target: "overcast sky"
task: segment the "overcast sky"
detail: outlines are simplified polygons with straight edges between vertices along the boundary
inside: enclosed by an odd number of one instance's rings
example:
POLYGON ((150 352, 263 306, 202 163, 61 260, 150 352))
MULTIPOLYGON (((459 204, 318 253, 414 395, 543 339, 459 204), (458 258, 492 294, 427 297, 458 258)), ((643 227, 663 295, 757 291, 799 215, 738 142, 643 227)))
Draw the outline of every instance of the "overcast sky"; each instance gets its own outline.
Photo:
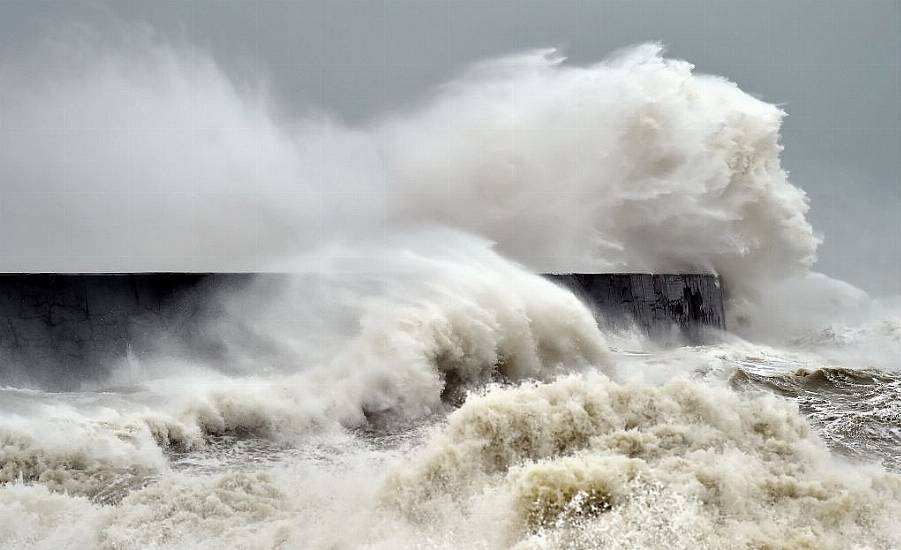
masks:
POLYGON ((63 22, 79 21, 101 30, 116 28, 122 21, 145 22, 170 39, 188 41, 208 50, 235 80, 266 76, 285 114, 301 114, 314 108, 331 111, 352 124, 410 104, 470 62, 527 48, 560 46, 574 63, 592 62, 623 46, 655 39, 667 44, 671 56, 689 59, 699 71, 727 76, 749 93, 782 105, 789 114, 784 127, 784 162, 792 181, 811 195, 811 223, 825 236, 817 269, 877 292, 901 292, 901 2, 895 0, 813 1, 530 1, 396 0, 374 1, 232 1, 228 0, 87 2, 73 1, 0 0, 0 55, 26 51, 34 41, 63 22))

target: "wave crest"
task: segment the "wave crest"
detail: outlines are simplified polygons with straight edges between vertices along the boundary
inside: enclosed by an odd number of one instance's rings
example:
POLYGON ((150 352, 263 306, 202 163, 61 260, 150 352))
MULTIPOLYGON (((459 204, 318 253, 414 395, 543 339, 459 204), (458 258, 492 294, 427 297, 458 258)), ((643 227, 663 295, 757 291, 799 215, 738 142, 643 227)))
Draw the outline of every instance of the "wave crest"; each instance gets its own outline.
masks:
MULTIPOLYGON (((641 501, 649 486, 687 504, 708 546, 730 547, 811 545, 820 548, 843 548, 852 543, 881 547, 901 542, 901 535, 892 526, 892 514, 899 512, 901 477, 873 467, 847 467, 831 457, 793 405, 768 395, 739 395, 729 390, 676 380, 659 387, 616 384, 603 377, 572 376, 550 384, 494 392, 466 403, 418 454, 394 469, 382 490, 385 503, 409 517, 420 520, 440 516, 450 506, 464 511, 488 494, 503 495, 514 510, 506 520, 512 541, 526 540, 542 529, 556 529, 559 540, 578 538, 572 530, 611 532, 613 519, 627 512, 609 513, 618 509, 655 504, 641 501)), ((616 547, 615 538, 602 545, 616 547)))

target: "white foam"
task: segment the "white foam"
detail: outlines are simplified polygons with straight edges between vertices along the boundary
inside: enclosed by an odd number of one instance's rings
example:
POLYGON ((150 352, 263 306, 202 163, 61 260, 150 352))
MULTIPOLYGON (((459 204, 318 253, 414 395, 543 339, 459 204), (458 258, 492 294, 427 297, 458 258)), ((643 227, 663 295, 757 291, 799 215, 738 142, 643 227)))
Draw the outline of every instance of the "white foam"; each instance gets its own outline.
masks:
POLYGON ((319 115, 299 120, 278 119, 262 84, 232 82, 204 52, 185 44, 168 44, 143 29, 111 43, 78 31, 18 59, 2 59, 5 131, 0 130, 0 180, 50 195, 41 203, 18 204, 13 212, 44 212, 45 229, 4 240, 4 269, 86 271, 291 269, 296 256, 340 239, 379 239, 438 223, 494 240, 502 253, 538 271, 713 271, 724 275, 735 298, 746 296, 769 280, 808 269, 819 241, 805 218, 808 203, 803 192, 789 183, 779 163, 781 110, 750 96, 723 78, 693 74, 690 63, 664 58, 659 44, 643 44, 586 67, 568 64, 556 50, 537 50, 480 63, 445 84, 414 108, 401 109, 356 128, 319 115), (79 191, 77 196, 55 194, 65 185, 79 191), (164 206, 168 217, 162 225, 157 214, 164 206), (67 132, 54 131, 65 118, 67 132), (26 69, 42 66, 36 75, 26 69))
POLYGON ((432 521, 448 512, 469 515, 486 493, 508 494, 510 511, 498 529, 507 529, 511 541, 544 541, 540 547, 640 547, 686 523, 690 528, 683 539, 695 539, 708 547, 748 547, 771 545, 806 545, 819 548, 888 547, 901 543, 893 518, 901 502, 901 478, 875 467, 851 466, 835 459, 809 429, 795 406, 770 395, 742 396, 724 388, 678 380, 660 387, 616 384, 603 377, 578 376, 547 384, 495 392, 471 401, 450 416, 447 429, 435 434, 425 448, 393 470, 383 492, 387 502, 413 521, 432 521), (658 521, 643 535, 638 519, 671 512, 675 505, 679 514, 658 521))

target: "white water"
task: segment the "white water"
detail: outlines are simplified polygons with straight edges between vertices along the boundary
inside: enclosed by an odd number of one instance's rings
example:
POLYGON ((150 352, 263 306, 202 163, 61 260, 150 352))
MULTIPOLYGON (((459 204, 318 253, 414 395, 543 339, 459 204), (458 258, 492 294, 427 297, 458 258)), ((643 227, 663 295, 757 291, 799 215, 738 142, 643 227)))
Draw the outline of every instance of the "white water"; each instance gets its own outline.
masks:
MULTIPOLYGON (((737 368, 779 373, 843 363, 891 369, 891 355, 870 342, 897 342, 897 330, 847 329, 865 344, 836 352, 809 334, 819 323, 873 319, 869 296, 810 272, 818 241, 806 219, 806 196, 788 182, 779 162, 781 110, 746 95, 724 79, 693 75, 689 63, 664 59, 654 44, 633 48, 588 68, 567 65, 554 52, 538 51, 478 64, 417 106, 354 129, 323 117, 286 122, 274 116, 265 94, 234 85, 203 52, 145 37, 114 47, 80 36, 33 53, 47 72, 28 77, 29 63, 3 59, 2 116, 17 131, 0 130, 0 174, 5 188, 63 194, 14 194, 24 216, 50 220, 46 232, 22 232, 23 219, 3 217, 5 269, 129 270, 286 269, 317 274, 321 286, 293 288, 278 296, 234 295, 229 312, 257 307, 286 322, 254 327, 275 346, 266 353, 233 338, 227 365, 187 365, 164 356, 117 370, 106 387, 61 395, 10 387, 0 391, 0 546, 12 548, 556 548, 734 547, 889 548, 898 546, 899 477, 875 465, 850 464, 827 450, 791 401, 725 385, 737 368), (732 327, 776 347, 797 336, 794 352, 731 338, 716 346, 661 352, 641 338, 600 334, 587 307, 529 270, 698 270, 719 272, 729 284, 732 327), (781 313, 760 294, 779 285, 789 297, 795 282, 812 293, 835 291, 845 302, 823 310, 811 299, 796 304, 797 317, 781 313), (857 307, 859 318, 836 317, 857 307), (474 391, 455 413, 452 404, 474 391)), ((231 334, 228 320, 210 329, 231 334)))
POLYGON ((300 253, 335 239, 384 238, 438 224, 474 233, 498 243, 499 252, 538 271, 715 271, 725 276, 738 297, 782 275, 805 272, 813 262, 818 241, 805 217, 808 203, 803 192, 789 183, 779 163, 781 110, 751 97, 723 78, 692 74, 690 63, 662 58, 661 47, 653 44, 631 48, 589 67, 568 66, 557 52, 545 49, 480 63, 444 85, 418 107, 380 117, 357 129, 320 115, 300 120, 277 119, 262 86, 233 84, 203 52, 184 45, 167 45, 136 29, 134 38, 110 45, 84 33, 65 37, 24 58, 0 60, 4 77, 0 145, 0 176, 10 190, 53 194, 9 209, 22 216, 47 214, 47 229, 23 233, 24 221, 13 216, 2 223, 14 238, 4 239, 4 269, 85 271, 190 270, 234 271, 286 267, 300 253), (157 223, 162 208, 168 223, 157 223))

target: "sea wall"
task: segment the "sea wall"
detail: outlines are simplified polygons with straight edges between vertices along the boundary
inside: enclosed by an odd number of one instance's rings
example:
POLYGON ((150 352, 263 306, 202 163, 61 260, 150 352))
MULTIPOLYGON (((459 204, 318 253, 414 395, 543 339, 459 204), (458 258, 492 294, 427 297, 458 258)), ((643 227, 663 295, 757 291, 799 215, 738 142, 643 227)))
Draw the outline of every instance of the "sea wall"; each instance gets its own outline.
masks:
POLYGON ((137 274, 0 274, 0 384, 12 383, 51 388, 67 389, 86 380, 97 379, 118 363, 172 346, 202 354, 215 353, 215 340, 204 336, 208 322, 222 315, 222 302, 216 298, 219 292, 239 289, 250 282, 252 276, 248 274, 141 273, 137 274))
MULTIPOLYGON (((223 353, 221 335, 210 334, 210 328, 227 313, 221 296, 229 295, 254 282, 255 292, 262 287, 274 288, 295 276, 279 274, 146 273, 142 274, 0 274, 0 384, 23 383, 44 387, 70 388, 86 380, 102 378, 109 368, 130 358, 141 358, 163 350, 178 350, 181 356, 192 354, 209 359, 223 353)), ((707 328, 725 329, 723 295, 718 279, 710 275, 591 274, 546 275, 547 277, 572 289, 593 307, 602 325, 617 328, 635 326, 661 341, 702 342, 707 328)))
POLYGON ((551 274, 547 277, 572 290, 594 309, 599 321, 608 328, 623 329, 634 327, 661 343, 680 343, 697 344, 705 342, 714 332, 726 329, 724 291, 718 276, 710 274, 632 274, 551 274))

